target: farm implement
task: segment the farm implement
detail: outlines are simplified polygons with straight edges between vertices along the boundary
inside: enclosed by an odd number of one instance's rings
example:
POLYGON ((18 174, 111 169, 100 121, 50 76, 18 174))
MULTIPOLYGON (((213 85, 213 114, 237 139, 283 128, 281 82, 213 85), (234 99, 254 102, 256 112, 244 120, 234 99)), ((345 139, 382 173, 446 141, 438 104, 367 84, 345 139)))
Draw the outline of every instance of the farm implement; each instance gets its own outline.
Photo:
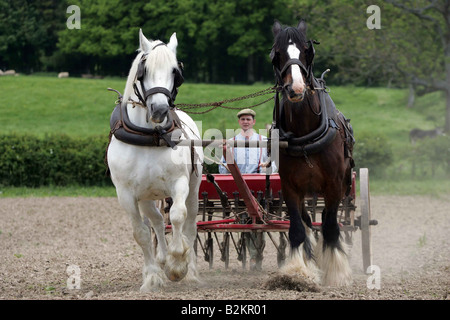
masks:
MULTIPOLYGON (((235 163, 226 163, 231 174, 203 174, 199 192, 199 211, 197 221, 197 254, 201 253, 212 269, 214 258, 214 248, 216 244, 220 254, 220 259, 228 269, 230 258, 230 251, 234 248, 243 268, 247 267, 249 261, 248 256, 248 249, 249 243, 256 251, 256 265, 261 264, 265 245, 268 239, 276 247, 278 266, 282 266, 286 258, 286 251, 289 242, 287 234, 290 223, 283 197, 280 178, 279 174, 241 174, 238 167, 235 163)), ((341 232, 347 245, 353 245, 353 233, 360 229, 361 233, 363 266, 365 272, 372 263, 371 240, 371 227, 377 225, 377 221, 371 219, 368 169, 362 167, 359 171, 359 208, 356 204, 357 194, 356 190, 357 182, 357 174, 353 170, 351 192, 340 202, 338 220, 341 232)), ((305 206, 312 221, 311 226, 317 236, 321 229, 321 215, 324 208, 324 200, 320 194, 310 194, 305 199, 305 206)), ((171 225, 167 224, 166 229, 167 234, 171 232, 171 225)))

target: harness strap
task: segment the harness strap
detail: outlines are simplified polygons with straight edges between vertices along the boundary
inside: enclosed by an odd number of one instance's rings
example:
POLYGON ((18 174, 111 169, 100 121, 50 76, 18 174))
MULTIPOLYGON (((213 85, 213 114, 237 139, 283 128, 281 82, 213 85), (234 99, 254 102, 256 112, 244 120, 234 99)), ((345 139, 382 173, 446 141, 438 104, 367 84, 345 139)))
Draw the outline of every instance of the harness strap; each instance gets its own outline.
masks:
POLYGON ((290 66, 296 64, 294 65, 298 65, 301 69, 303 69, 305 73, 308 73, 308 71, 307 69, 299 59, 292 59, 288 60, 280 72, 282 76, 290 66))
MULTIPOLYGON (((121 118, 125 125, 132 130, 129 132, 136 132, 141 135, 153 135, 158 132, 153 128, 147 128, 138 126, 133 124, 130 120, 128 114, 127 108, 127 104, 125 103, 120 106, 121 112, 121 118)), ((173 122, 172 115, 169 111, 167 118, 167 124, 163 127, 162 128, 167 131, 171 131, 170 130, 173 125, 173 122)))
POLYGON ((167 88, 161 87, 154 87, 150 89, 149 89, 144 92, 144 96, 145 100, 151 95, 158 93, 161 93, 165 95, 169 98, 170 103, 172 106, 172 94, 167 88))
POLYGON ((307 67, 298 59, 289 59, 285 64, 281 70, 274 66, 273 67, 275 74, 277 82, 280 86, 283 86, 283 75, 289 67, 293 65, 297 65, 306 73, 306 77, 308 80, 310 87, 313 83, 314 78, 312 70, 312 64, 311 64, 307 67))
MULTIPOLYGON (((318 91, 321 110, 320 114, 321 118, 320 126, 317 129, 306 135, 301 137, 296 137, 292 136, 292 133, 286 132, 283 128, 281 123, 283 110, 283 103, 280 103, 280 98, 278 92, 275 95, 274 122, 274 127, 279 129, 280 138, 289 142, 289 147, 282 151, 294 156, 305 156, 307 160, 307 154, 316 153, 320 151, 327 145, 333 141, 339 128, 336 122, 332 119, 328 117, 327 108, 325 97, 326 92, 320 90, 318 91)), ((324 82, 323 79, 317 84, 324 87, 324 82)))

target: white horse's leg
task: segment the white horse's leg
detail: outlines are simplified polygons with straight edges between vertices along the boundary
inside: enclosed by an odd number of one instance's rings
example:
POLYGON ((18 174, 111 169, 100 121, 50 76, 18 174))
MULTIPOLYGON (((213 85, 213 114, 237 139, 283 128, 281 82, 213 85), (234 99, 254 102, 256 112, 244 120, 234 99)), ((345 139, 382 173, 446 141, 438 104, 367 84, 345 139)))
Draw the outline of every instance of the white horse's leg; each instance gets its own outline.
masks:
POLYGON ((189 191, 187 177, 182 177, 176 181, 173 187, 174 192, 172 197, 173 203, 170 210, 170 218, 172 226, 172 240, 169 245, 168 254, 166 258, 165 273, 168 278, 173 281, 178 281, 184 278, 188 271, 188 265, 190 252, 189 241, 183 234, 183 229, 187 215, 186 201, 189 191))
POLYGON ((164 218, 161 212, 156 206, 155 200, 140 200, 139 205, 140 211, 148 217, 154 230, 156 234, 157 241, 157 245, 156 260, 159 264, 162 269, 164 267, 167 253, 167 246, 165 236, 165 229, 164 218))
POLYGON ((197 235, 197 228, 196 219, 198 212, 198 186, 196 189, 195 187, 190 189, 190 191, 187 201, 186 199, 187 213, 187 217, 185 222, 183 231, 189 242, 190 253, 188 269, 188 273, 186 276, 186 281, 197 283, 200 282, 199 278, 199 274, 197 269, 196 256, 194 249, 194 245, 197 235))
POLYGON ((143 284, 140 289, 143 292, 153 291, 158 289, 165 284, 162 271, 154 257, 151 233, 148 227, 144 223, 140 214, 137 200, 132 195, 127 192, 118 192, 118 197, 120 205, 127 211, 132 225, 134 238, 143 250, 144 259, 143 276, 143 284))

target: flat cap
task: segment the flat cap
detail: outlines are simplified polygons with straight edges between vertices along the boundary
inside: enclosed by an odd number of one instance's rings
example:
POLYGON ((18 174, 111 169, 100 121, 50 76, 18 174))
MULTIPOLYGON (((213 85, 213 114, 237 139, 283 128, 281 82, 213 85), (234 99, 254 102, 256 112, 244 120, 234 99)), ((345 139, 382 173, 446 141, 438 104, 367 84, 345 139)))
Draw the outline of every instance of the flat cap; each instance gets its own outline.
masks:
POLYGON ((240 110, 237 114, 237 117, 240 118, 240 116, 245 115, 252 115, 254 117, 256 116, 256 112, 254 110, 250 109, 242 109, 244 110, 240 110))

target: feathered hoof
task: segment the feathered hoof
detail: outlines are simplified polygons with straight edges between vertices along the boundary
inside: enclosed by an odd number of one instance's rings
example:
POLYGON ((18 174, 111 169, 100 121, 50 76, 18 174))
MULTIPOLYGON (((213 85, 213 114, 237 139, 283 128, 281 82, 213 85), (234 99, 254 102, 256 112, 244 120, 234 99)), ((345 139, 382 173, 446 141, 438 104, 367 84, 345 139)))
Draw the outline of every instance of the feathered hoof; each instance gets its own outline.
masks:
POLYGON ((177 282, 178 281, 182 280, 187 274, 189 269, 188 268, 188 262, 186 261, 180 260, 169 256, 166 261, 166 264, 164 270, 166 275, 169 280, 177 282))
POLYGON ((151 292, 155 292, 160 291, 161 288, 165 286, 165 281, 163 278, 162 274, 153 273, 148 275, 144 278, 143 284, 140 288, 140 292, 144 293, 151 292))
POLYGON ((303 243, 299 248, 292 249, 291 256, 284 266, 280 268, 280 273, 285 275, 292 276, 299 276, 311 282, 316 284, 320 283, 321 274, 313 259, 307 259, 303 251, 303 243))
POLYGON ((347 286, 352 283, 352 271, 348 259, 345 248, 339 249, 335 247, 333 248, 328 246, 324 248, 322 243, 320 243, 319 249, 316 255, 318 264, 322 272, 322 276, 321 278, 323 286, 331 286, 336 287, 347 286))

